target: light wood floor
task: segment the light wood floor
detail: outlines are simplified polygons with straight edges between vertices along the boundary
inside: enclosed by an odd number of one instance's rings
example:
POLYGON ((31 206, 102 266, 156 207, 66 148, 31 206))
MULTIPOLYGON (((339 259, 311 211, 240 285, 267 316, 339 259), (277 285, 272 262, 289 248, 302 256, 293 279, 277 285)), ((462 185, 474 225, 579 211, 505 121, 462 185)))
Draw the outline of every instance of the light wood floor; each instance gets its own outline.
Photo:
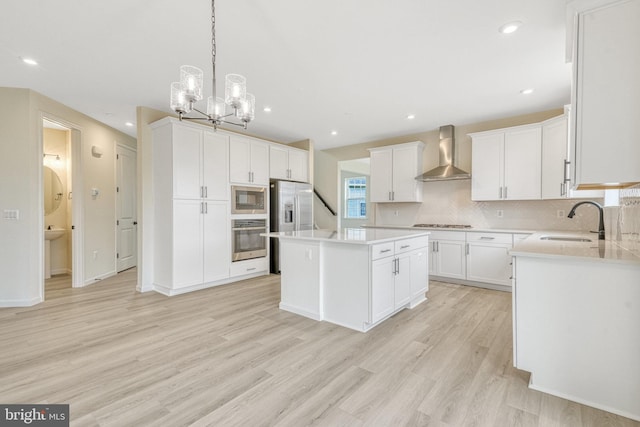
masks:
POLYGON ((365 334, 279 311, 279 276, 271 276, 169 298, 156 293, 135 292, 136 269, 84 289, 71 289, 58 283, 47 291, 47 301, 35 307, 0 309, 0 403, 70 403, 73 426, 274 426, 404 426, 639 426, 638 422, 528 389, 528 374, 512 367, 511 294, 432 281, 428 302, 412 310, 406 310, 365 334))

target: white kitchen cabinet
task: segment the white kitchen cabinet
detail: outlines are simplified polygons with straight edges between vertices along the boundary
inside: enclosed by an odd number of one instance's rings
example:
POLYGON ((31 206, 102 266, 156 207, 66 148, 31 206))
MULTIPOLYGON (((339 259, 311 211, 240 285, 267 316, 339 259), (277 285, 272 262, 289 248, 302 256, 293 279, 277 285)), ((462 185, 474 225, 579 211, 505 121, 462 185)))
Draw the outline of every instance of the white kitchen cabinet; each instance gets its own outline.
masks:
POLYGON ((512 234, 504 233, 470 232, 466 232, 467 247, 466 278, 467 280, 500 285, 511 286, 511 257, 509 252, 512 247, 512 234))
POLYGON ((375 323, 393 313, 394 309, 395 268, 396 264, 396 257, 387 257, 372 262, 371 285, 371 322, 375 323))
POLYGON ((422 174, 422 154, 424 147, 424 142, 413 142, 369 149, 370 153, 370 202, 422 202, 422 182, 415 179, 418 175, 422 174))
POLYGON ((489 200, 528 200, 541 198, 541 128, 540 124, 534 124, 469 134, 472 138, 472 200, 480 201, 489 200))
POLYGON ((587 189, 600 186, 615 188, 621 185, 640 182, 640 145, 637 140, 640 133, 640 78, 640 25, 640 1, 602 1, 598 7, 594 2, 573 2, 571 6, 577 11, 573 32, 573 86, 571 119, 572 139, 572 185, 578 189, 587 189))
POLYGON ((568 114, 565 114, 548 120, 542 123, 542 199, 578 198, 593 198, 604 197, 604 190, 573 190, 569 184, 571 169, 569 142, 568 114))
POLYGON ((278 144, 270 144, 270 150, 269 161, 270 165, 269 169, 270 179, 287 180, 302 182, 308 182, 308 152, 303 150, 278 144))
POLYGON ((424 297, 429 288, 429 272, 428 251, 428 247, 425 247, 415 250, 410 253, 410 273, 411 277, 410 281, 410 285, 411 301, 424 297))
POLYGON ((229 200, 229 189, 227 176, 228 136, 191 125, 178 122, 169 124, 165 130, 166 137, 161 139, 156 138, 155 141, 159 141, 155 148, 159 155, 156 157, 161 164, 168 168, 163 171, 158 170, 158 173, 174 173, 169 175, 172 180, 173 198, 192 199, 204 198, 214 200, 229 200))
POLYGON ((154 240, 153 263, 153 285, 155 290, 167 295, 173 295, 226 283, 232 281, 230 274, 231 260, 229 182, 229 134, 220 130, 215 132, 209 127, 191 123, 181 122, 172 118, 166 118, 151 124, 153 140, 153 234, 154 240))
POLYGON ((568 151, 568 121, 566 115, 555 117, 542 123, 542 176, 541 192, 543 199, 555 199, 567 197, 568 177, 568 168, 569 166, 567 157, 568 151))
POLYGON ((396 241, 389 244, 375 245, 372 254, 371 299, 371 322, 375 323, 410 303, 414 299, 424 299, 424 294, 427 290, 428 265, 426 253, 428 242, 428 238, 416 238, 396 241), (380 258, 381 254, 388 254, 389 256, 380 258))
POLYGON ((229 178, 232 183, 243 184, 268 185, 269 181, 269 143, 244 136, 234 136, 230 137, 229 154, 229 165, 230 169, 229 178))
POLYGON ((220 201, 202 201, 186 200, 173 200, 173 245, 170 251, 170 256, 159 261, 170 263, 170 270, 165 277, 156 277, 156 284, 175 290, 186 287, 228 278, 230 258, 227 244, 229 231, 228 210, 228 202, 220 201))
POLYGON ((432 231, 430 236, 429 255, 429 271, 431 275, 439 277, 464 280, 466 276, 465 232, 455 231, 432 231))

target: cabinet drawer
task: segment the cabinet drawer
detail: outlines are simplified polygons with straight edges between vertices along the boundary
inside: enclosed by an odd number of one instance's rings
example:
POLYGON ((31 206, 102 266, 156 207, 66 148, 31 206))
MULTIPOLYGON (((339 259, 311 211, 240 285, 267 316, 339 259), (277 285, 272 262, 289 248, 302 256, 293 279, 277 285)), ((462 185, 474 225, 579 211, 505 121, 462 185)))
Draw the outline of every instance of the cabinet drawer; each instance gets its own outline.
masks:
POLYGON ((479 242, 486 243, 507 244, 512 245, 512 233, 502 233, 480 232, 467 232, 467 242, 479 242))
POLYGON ((231 263, 230 272, 231 277, 238 276, 264 272, 268 270, 268 261, 267 257, 260 257, 262 258, 249 259, 249 260, 233 262, 231 263))
POLYGON ((395 242, 395 254, 398 254, 414 250, 415 249, 426 247, 428 244, 428 236, 421 236, 413 238, 400 240, 395 242))
POLYGON ((443 231, 437 230, 439 231, 430 231, 429 237, 432 241, 435 240, 463 241, 464 243, 466 233, 463 231, 443 231))
POLYGON ((394 242, 384 242, 386 243, 377 244, 372 246, 371 259, 374 260, 385 257, 394 255, 394 242))

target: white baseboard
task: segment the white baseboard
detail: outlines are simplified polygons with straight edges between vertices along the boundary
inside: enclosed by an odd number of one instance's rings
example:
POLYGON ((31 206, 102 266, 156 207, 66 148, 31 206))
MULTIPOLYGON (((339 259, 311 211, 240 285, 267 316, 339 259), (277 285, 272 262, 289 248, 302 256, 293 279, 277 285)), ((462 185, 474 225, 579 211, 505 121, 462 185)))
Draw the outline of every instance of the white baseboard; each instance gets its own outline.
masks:
POLYGON ((488 283, 457 279, 430 275, 429 278, 431 280, 448 283, 458 284, 463 285, 495 290, 507 292, 512 292, 511 286, 507 285, 492 284, 488 283))
POLYGON ((305 309, 280 302, 279 307, 282 310, 286 311, 306 317, 314 320, 319 321, 323 320, 321 315, 318 313, 312 312, 305 309))
MULTIPOLYGON (((252 278, 268 275, 269 271, 262 271, 260 272, 239 276, 231 277, 216 281, 178 288, 177 289, 154 283, 152 289, 166 296, 172 296, 205 289, 222 285, 230 284, 236 282, 252 278)), ((150 289, 141 290, 143 289, 137 289, 141 292, 145 292, 150 289)))
POLYGON ((0 300, 0 307, 27 307, 35 305, 43 302, 42 297, 35 297, 30 299, 21 299, 9 300, 11 299, 4 300, 0 300))
POLYGON ((80 286, 76 286, 79 287, 83 287, 91 285, 99 282, 105 279, 116 275, 118 273, 114 270, 111 271, 103 274, 89 279, 85 279, 84 283, 80 286))

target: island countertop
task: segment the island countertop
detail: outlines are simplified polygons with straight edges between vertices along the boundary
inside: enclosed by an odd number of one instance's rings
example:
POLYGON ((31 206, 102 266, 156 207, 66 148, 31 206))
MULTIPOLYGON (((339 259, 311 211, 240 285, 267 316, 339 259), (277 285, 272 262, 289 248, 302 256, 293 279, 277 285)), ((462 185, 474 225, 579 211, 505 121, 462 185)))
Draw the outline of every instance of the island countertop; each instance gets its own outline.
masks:
POLYGON ((533 234, 516 245, 510 252, 512 256, 521 256, 545 258, 561 258, 581 260, 592 262, 598 262, 619 263, 640 266, 640 251, 636 242, 627 241, 598 240, 596 235, 589 233, 578 233, 551 231, 550 232, 538 233, 533 234), (588 241, 582 242, 555 240, 544 240, 549 236, 557 237, 582 238, 588 241))
POLYGON ((429 231, 409 229, 347 228, 343 228, 338 230, 329 230, 325 229, 297 231, 275 232, 260 234, 263 236, 274 238, 287 239, 294 239, 312 241, 325 241, 339 243, 369 245, 387 242, 405 238, 410 238, 430 235, 429 231))

